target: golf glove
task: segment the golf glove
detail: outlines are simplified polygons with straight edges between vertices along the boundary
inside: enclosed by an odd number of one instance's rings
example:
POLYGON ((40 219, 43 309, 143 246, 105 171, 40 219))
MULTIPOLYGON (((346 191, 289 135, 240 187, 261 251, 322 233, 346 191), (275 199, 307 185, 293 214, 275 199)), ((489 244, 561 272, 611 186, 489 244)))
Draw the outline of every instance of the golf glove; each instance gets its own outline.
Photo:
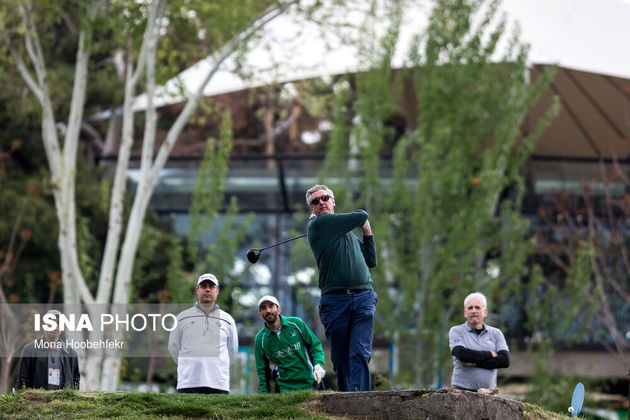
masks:
POLYGON ((318 364, 314 366, 313 371, 313 375, 315 380, 318 384, 321 383, 321 382, 325 375, 325 371, 321 365, 318 364))

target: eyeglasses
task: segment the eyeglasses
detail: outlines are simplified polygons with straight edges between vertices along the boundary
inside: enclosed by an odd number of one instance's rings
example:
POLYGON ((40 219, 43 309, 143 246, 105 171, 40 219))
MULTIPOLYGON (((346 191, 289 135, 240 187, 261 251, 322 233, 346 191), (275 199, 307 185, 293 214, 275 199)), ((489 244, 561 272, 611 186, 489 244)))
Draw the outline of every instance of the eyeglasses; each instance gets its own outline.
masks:
POLYGON ((324 202, 326 202, 331 198, 329 195, 325 194, 318 197, 316 198, 311 201, 311 205, 314 205, 312 206, 319 204, 320 200, 324 202))

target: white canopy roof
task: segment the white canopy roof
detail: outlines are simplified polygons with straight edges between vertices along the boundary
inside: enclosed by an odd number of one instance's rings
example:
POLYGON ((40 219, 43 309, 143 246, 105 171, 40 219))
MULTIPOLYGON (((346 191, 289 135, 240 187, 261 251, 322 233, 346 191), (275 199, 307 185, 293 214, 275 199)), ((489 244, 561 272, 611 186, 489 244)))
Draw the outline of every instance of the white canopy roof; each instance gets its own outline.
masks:
MULTIPOLYGON (((630 56, 627 45, 630 39, 630 3, 626 0, 503 0, 502 9, 506 14, 510 23, 518 22, 521 29, 521 41, 530 45, 529 59, 532 64, 557 64, 566 68, 630 79, 630 56)), ((295 13, 288 13, 277 18, 265 27, 262 39, 246 56, 245 61, 247 67, 254 69, 252 78, 244 80, 234 72, 234 59, 228 59, 203 90, 204 96, 211 96, 268 84, 357 71, 363 68, 356 48, 342 41, 340 37, 312 23, 299 18, 295 13)), ((181 102, 197 90, 212 65, 214 60, 210 57, 195 64, 167 83, 158 93, 157 106, 181 102)), ((394 64, 401 67, 412 35, 420 32, 425 28, 433 1, 425 0, 408 6, 405 10, 400 38, 394 64)), ((136 99, 134 109, 143 110, 146 104, 144 95, 136 99)), ((362 20, 360 11, 348 17, 359 24, 362 20)), ((356 32, 349 37, 362 36, 356 32)))

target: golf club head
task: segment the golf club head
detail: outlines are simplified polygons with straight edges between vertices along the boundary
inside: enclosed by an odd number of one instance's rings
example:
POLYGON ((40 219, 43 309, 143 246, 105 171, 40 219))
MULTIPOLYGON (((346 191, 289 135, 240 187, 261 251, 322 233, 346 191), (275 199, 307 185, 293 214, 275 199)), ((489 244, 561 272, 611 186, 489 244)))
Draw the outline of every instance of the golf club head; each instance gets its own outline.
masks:
POLYGON ((259 259, 261 254, 261 250, 252 248, 248 250, 247 254, 247 258, 250 263, 255 264, 259 259))

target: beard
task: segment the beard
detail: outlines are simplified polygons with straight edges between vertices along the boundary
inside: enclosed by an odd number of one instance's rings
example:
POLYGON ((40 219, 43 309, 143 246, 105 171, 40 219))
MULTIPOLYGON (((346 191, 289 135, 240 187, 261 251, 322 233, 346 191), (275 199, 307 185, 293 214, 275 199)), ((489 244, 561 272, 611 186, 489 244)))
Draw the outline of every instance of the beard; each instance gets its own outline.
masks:
POLYGON ((278 314, 276 313, 268 313, 264 318, 267 323, 271 324, 275 323, 278 318, 278 314))

